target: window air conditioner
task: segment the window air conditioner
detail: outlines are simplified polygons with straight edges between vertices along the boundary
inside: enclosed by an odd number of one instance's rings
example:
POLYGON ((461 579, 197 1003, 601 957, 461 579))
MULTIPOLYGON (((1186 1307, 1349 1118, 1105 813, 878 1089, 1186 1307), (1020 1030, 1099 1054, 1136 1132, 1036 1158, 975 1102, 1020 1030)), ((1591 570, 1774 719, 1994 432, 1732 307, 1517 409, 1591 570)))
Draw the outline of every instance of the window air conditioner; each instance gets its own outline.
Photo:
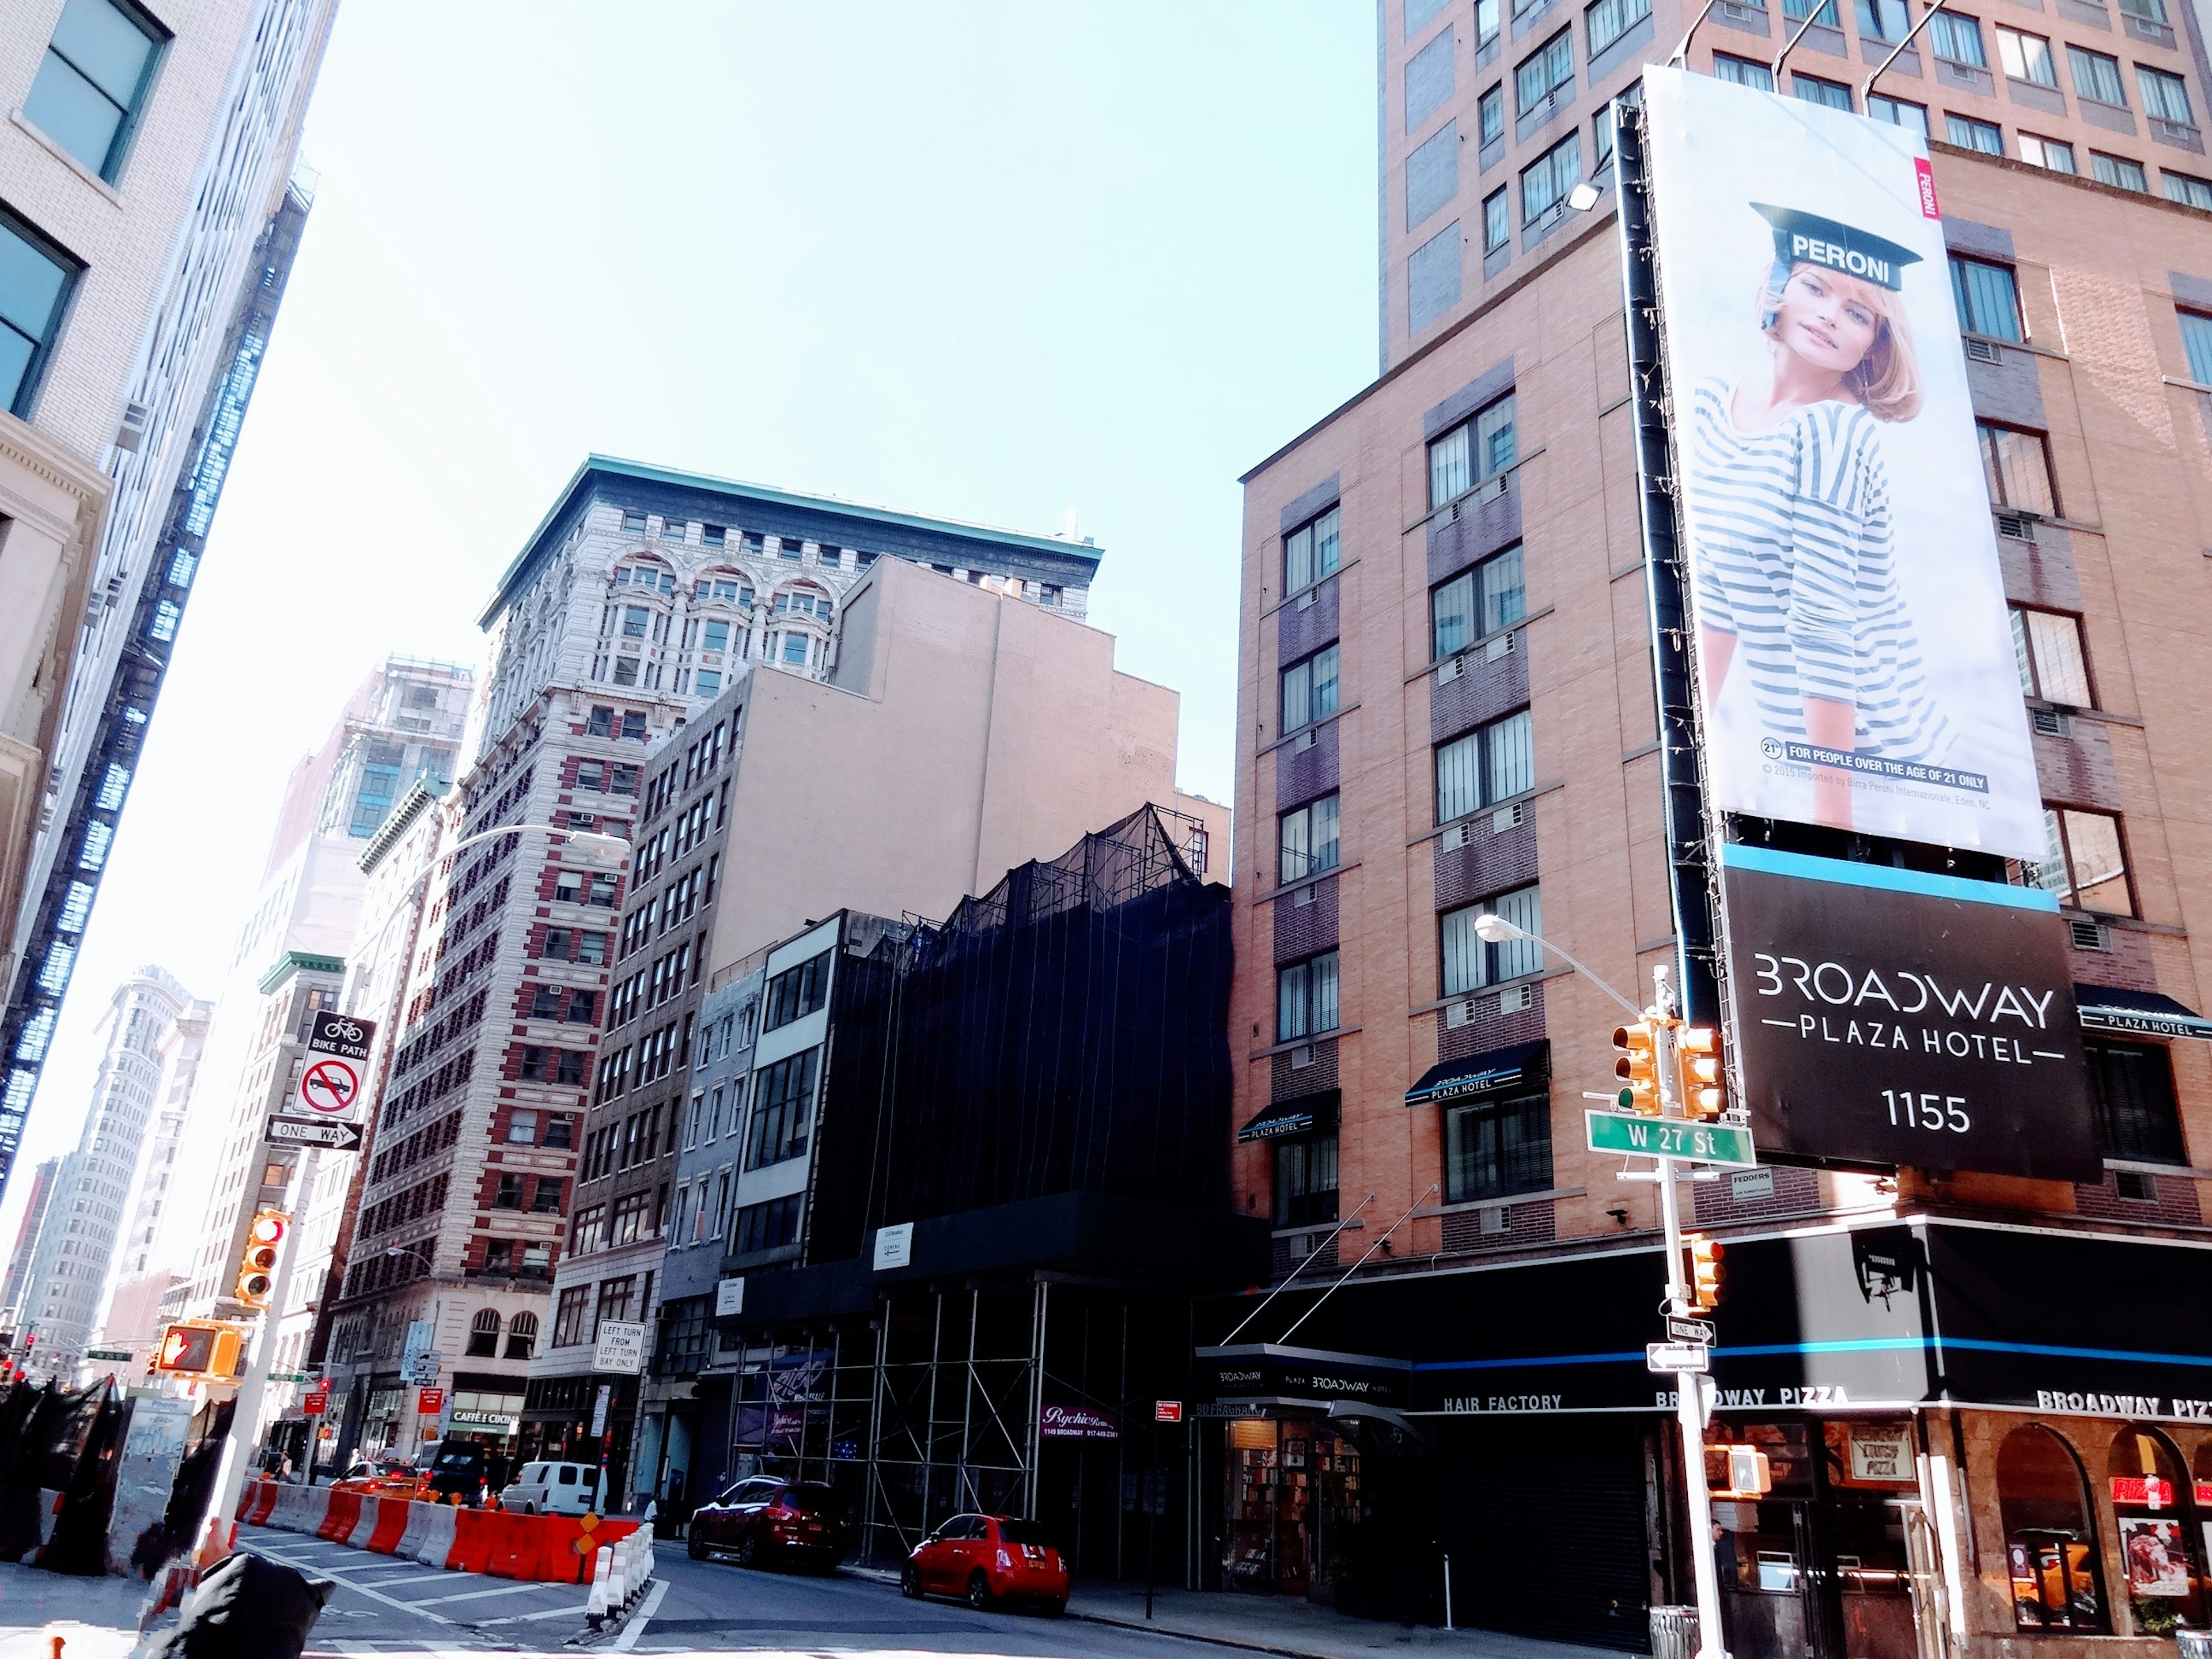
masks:
POLYGON ((1493 835, 1503 833, 1521 826, 1524 822, 1524 802, 1517 802, 1498 809, 1492 816, 1492 830, 1493 835))

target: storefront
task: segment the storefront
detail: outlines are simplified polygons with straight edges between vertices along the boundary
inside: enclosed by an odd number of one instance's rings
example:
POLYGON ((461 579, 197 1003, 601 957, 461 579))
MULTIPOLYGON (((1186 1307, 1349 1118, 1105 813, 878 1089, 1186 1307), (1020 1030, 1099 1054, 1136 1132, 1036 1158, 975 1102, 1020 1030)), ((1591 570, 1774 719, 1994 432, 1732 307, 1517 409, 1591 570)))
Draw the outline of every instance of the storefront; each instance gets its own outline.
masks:
POLYGON ((542 1460, 603 1463, 608 1471, 605 1490, 617 1495, 626 1493, 640 1380, 635 1375, 586 1373, 565 1376, 532 1378, 524 1397, 514 1455, 517 1463, 542 1460))
MULTIPOLYGON (((1728 1644, 1738 1659, 1921 1659, 2020 1635, 2156 1638, 2212 1614, 2212 1247, 2167 1239, 1932 1219, 1728 1238, 1728 1301, 1717 1311, 1705 1476, 1713 1494, 1728 1644), (1764 1492, 1730 1486, 1730 1447, 1763 1452, 1771 1483, 1764 1492)), ((1638 1650, 1650 1604, 1692 1600, 1689 1538, 1671 1382, 1646 1370, 1664 1273, 1657 1249, 1642 1246, 1352 1284, 1327 1299, 1287 1292, 1253 1329, 1299 1328, 1316 1347, 1199 1350, 1218 1419, 1222 1585, 1310 1595, 1359 1583, 1369 1540, 1385 1540, 1401 1577, 1395 1616, 1438 1620, 1448 1576, 1455 1623, 1638 1650), (1417 1450, 1394 1472, 1375 1450, 1395 1417, 1417 1450)), ((1227 1326, 1252 1310, 1222 1304, 1227 1326)))
POLYGON ((477 1443, 486 1448, 489 1462, 489 1486, 495 1492, 509 1482, 520 1463, 520 1417, 526 1395, 516 1386, 520 1378, 477 1376, 458 1374, 445 1419, 445 1437, 477 1443))

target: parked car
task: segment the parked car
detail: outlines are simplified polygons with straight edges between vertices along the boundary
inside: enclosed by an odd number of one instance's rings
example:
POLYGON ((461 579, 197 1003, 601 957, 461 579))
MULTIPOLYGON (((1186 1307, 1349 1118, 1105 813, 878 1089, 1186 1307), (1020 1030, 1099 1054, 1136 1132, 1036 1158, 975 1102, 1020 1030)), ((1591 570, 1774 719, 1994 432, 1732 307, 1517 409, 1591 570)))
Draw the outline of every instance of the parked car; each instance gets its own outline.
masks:
POLYGON ((434 1502, 459 1502, 471 1508, 481 1505, 487 1493, 489 1469, 489 1455, 485 1447, 474 1442, 446 1440, 425 1447, 417 1462, 423 1471, 423 1496, 434 1502))
POLYGON ((1022 1518, 969 1514, 953 1516, 915 1547, 902 1571, 901 1589, 910 1599, 933 1594, 962 1595, 973 1608, 985 1610, 1003 1601, 1032 1601, 1055 1616, 1066 1611, 1070 1582, 1064 1561, 1039 1524, 1022 1518))
POLYGON ((773 1477, 757 1477, 738 1482, 691 1513, 687 1538, 688 1551, 692 1559, 704 1559, 716 1552, 729 1551, 741 1566, 763 1565, 772 1555, 794 1559, 823 1571, 833 1571, 846 1552, 848 1537, 843 1504, 826 1484, 793 1482, 773 1477))
POLYGON ((600 1507, 599 1470, 596 1465, 576 1462, 545 1462, 525 1464, 515 1481, 501 1491, 500 1502, 501 1509, 532 1515, 580 1515, 597 1511, 600 1507))

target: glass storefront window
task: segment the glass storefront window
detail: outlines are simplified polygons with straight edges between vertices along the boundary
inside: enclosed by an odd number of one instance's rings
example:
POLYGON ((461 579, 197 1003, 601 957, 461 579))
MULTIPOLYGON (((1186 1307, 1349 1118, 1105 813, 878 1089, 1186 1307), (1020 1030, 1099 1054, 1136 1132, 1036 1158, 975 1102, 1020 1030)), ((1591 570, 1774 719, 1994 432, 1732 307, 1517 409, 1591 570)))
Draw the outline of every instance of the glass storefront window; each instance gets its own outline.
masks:
POLYGON ((2113 1438, 2108 1458, 2108 1477, 2119 1547, 2135 1626, 2140 1632, 2168 1635, 2179 1622, 2201 1629, 2205 1623, 2193 1488, 2175 1448, 2156 1431, 2130 1426, 2113 1438))
POLYGON ((2097 1542, 2086 1480, 2071 1449, 2052 1430, 2033 1423, 2014 1430, 2001 1445, 1997 1462, 1999 1504, 2009 1567, 2016 1628, 2024 1631, 2105 1632, 2107 1627, 2100 1578, 2097 1542))
POLYGON ((1359 1454, 1322 1420, 1253 1419, 1232 1419, 1227 1437, 1226 1534, 1222 1563, 1224 1583, 1235 1588, 1305 1595, 1316 1583, 1330 1583, 1355 1557, 1356 1533, 1362 1518, 1359 1454))

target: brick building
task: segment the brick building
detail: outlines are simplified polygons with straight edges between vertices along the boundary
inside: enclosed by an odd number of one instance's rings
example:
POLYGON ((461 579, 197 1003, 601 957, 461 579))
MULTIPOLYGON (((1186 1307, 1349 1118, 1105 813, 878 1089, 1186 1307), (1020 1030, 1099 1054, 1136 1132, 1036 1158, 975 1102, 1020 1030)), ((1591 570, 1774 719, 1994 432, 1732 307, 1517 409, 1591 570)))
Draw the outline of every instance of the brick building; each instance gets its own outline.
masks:
MULTIPOLYGON (((1383 14, 1386 373, 1247 475, 1237 798, 1238 1206, 1274 1219, 1279 1300, 1229 1345, 1196 1476, 1214 1510, 1190 1563, 1200 1581, 1335 1595, 1338 1606, 1438 1616, 1446 1553, 1457 1621, 1638 1648, 1647 1604, 1690 1599, 1670 1409, 1640 1366, 1661 1280, 1655 1193, 1583 1148, 1583 1094, 1610 1085, 1616 1007, 1556 958, 1473 933, 1486 910, 1539 932, 1640 1000, 1674 947, 1616 219, 1610 179, 1590 210, 1522 212, 1524 173, 1562 143, 1595 155, 1590 118, 1690 21, 1553 4, 1521 15, 1392 2, 1383 14), (1476 135, 1494 88, 1516 112, 1513 135, 1464 149, 1446 206, 1510 191, 1510 234, 1486 274, 1478 234, 1454 291, 1408 333, 1406 283, 1448 211, 1407 220, 1440 189, 1412 160, 1450 120, 1476 135), (1330 1419, 1329 1401, 1351 1385, 1410 1410, 1408 1438, 1330 1419), (1566 71, 1548 104, 1515 104, 1516 69, 1565 32, 1566 71), (1369 1571, 1378 1540, 1425 1563, 1415 1583, 1369 1571)), ((2041 788, 2057 830, 2049 862, 2010 872, 2057 895, 2088 1037, 2105 1171, 2094 1183, 1773 1165, 1692 1187, 1695 1224, 1730 1243, 1712 1439, 1759 1443, 1778 1471, 1771 1503, 1723 1507, 1723 1598, 1736 1654, 1996 1652, 2017 1636, 2151 1639, 2205 1610, 2196 1503, 2212 1458, 2187 1379, 2212 1352, 2200 1286, 2203 1179, 2212 1179, 2212 1062, 2197 914, 2212 890, 2200 808, 2210 778, 2194 689, 2212 615, 2203 551, 2212 541, 2212 214, 2198 204, 2201 139, 2154 71, 2204 99, 2195 15, 2056 2, 1960 18, 1987 43, 1979 79, 1962 32, 1922 37, 1875 90, 1925 104, 2041 788), (2140 1594, 2133 1547, 2160 1514, 2186 1522, 2188 1595, 2140 1594), (2083 54, 2121 59, 2115 82, 2083 54)), ((1881 5, 1786 18, 1720 0, 1692 44, 1692 69, 1739 74, 1717 53, 1770 58, 1809 19, 1784 76, 1832 76, 1851 96, 1904 30, 1881 5)), ((1253 1311, 1243 1303, 1200 1324, 1201 1355, 1253 1311)))

